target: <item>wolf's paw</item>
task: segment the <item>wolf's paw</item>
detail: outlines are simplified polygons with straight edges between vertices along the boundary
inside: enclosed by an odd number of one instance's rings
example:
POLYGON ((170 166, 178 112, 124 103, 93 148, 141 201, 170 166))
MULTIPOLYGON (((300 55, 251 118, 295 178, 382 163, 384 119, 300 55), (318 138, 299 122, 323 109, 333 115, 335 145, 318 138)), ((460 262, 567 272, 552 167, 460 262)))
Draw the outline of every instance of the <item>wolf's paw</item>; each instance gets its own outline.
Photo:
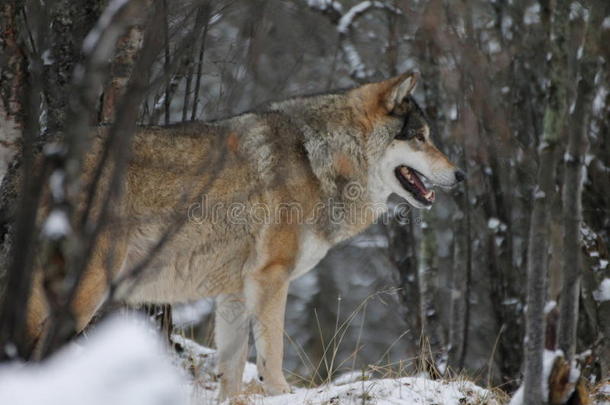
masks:
POLYGON ((263 387, 265 394, 271 396, 285 394, 291 392, 291 388, 284 379, 274 382, 267 381, 263 381, 263 387))

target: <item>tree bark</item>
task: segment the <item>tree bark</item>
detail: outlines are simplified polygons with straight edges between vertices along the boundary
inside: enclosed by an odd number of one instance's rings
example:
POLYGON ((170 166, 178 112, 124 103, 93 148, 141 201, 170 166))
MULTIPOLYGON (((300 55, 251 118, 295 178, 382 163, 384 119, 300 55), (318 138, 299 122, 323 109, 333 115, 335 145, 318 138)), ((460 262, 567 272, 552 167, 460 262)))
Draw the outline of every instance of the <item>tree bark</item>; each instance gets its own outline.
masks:
POLYGON ((0 183, 1 183, 9 163, 17 151, 18 141, 21 137, 23 126, 23 99, 26 93, 24 88, 27 75, 27 60, 19 40, 17 24, 17 15, 20 9, 17 1, 9 1, 0 6, 0 52, 3 56, 0 68, 0 183))
MULTIPOLYGON (((420 331, 421 327, 419 283, 417 260, 417 243, 414 233, 414 216, 412 211, 408 210, 403 210, 395 215, 387 226, 389 246, 389 255, 397 270, 397 284, 399 287, 399 296, 401 301, 403 318, 407 326, 410 331, 420 331)), ((413 353, 407 353, 408 357, 416 356, 418 348, 414 343, 409 349, 413 353)), ((416 336, 410 334, 409 343, 414 342, 416 336)))
POLYGON ((466 354, 469 320, 469 297, 470 293, 471 257, 470 207, 468 201, 468 184, 464 184, 462 195, 463 204, 458 214, 454 216, 454 248, 453 265, 451 281, 451 316, 449 328, 448 361, 448 366, 456 371, 463 369, 466 354))
POLYGON ((105 88, 103 93, 99 119, 100 123, 108 123, 113 121, 116 113, 116 107, 119 100, 123 95, 132 72, 133 64, 142 45, 143 35, 143 21, 138 21, 131 26, 126 34, 120 38, 117 44, 117 50, 111 68, 110 76, 111 76, 110 82, 105 88))
POLYGON ((580 65, 580 77, 578 81, 575 106, 570 118, 568 147, 564 159, 563 206, 564 235, 563 246, 563 281, 560 302, 559 346, 563 351, 568 363, 572 362, 576 349, 576 334, 579 304, 580 286, 582 268, 581 241, 582 207, 582 192, 586 169, 584 161, 589 144, 587 136, 589 123, 589 114, 591 109, 594 92, 594 80, 597 67, 597 56, 595 48, 599 40, 597 33, 601 26, 603 18, 601 7, 592 7, 589 20, 586 24, 586 29, 583 54, 580 65))
MULTIPOLYGON (((41 133, 37 118, 40 114, 42 65, 34 60, 30 72, 31 81, 25 105, 25 113, 28 118, 24 124, 22 143, 23 145, 19 168, 13 174, 9 170, 8 175, 12 177, 12 181, 5 180, 0 189, 2 214, 10 214, 11 230, 6 223, 0 223, 2 234, 2 267, 6 268, 6 283, 1 283, 5 290, 0 296, 0 347, 7 349, 11 346, 14 350, 4 350, 0 352, 0 360, 17 356, 26 357, 28 349, 25 342, 25 328, 27 303, 33 272, 35 239, 37 232, 35 220, 37 209, 48 173, 46 165, 35 166, 34 159, 36 137, 41 133)), ((2 218, 3 222, 9 219, 2 218)))
MULTIPOLYGON (((68 116, 70 99, 72 92, 71 86, 72 82, 72 76, 75 66, 83 60, 82 47, 83 40, 100 15, 102 4, 102 0, 89 1, 55 0, 48 7, 50 21, 50 49, 41 53, 44 61, 44 77, 43 87, 47 110, 47 128, 50 133, 63 132, 68 116)), ((89 117, 90 121, 95 117, 89 117)))
POLYGON ((422 324, 422 340, 421 349, 426 370, 430 373, 432 377, 437 377, 439 361, 444 353, 444 346, 442 329, 439 317, 439 313, 436 303, 438 296, 438 273, 436 237, 433 227, 434 218, 431 212, 423 213, 422 234, 418 271, 420 286, 420 317, 422 324))
POLYGON ((567 67, 566 34, 568 27, 569 3, 559 2, 553 11, 554 15, 552 30, 553 37, 551 66, 550 75, 551 81, 547 104, 544 115, 542 141, 539 147, 539 165, 537 177, 537 186, 534 192, 532 216, 530 226, 527 261, 526 336, 524 356, 525 360, 524 397, 528 399, 528 404, 535 405, 545 404, 548 400, 543 397, 542 387, 543 371, 543 359, 545 327, 544 310, 547 292, 548 236, 550 203, 553 197, 555 184, 555 174, 557 163, 556 153, 562 134, 566 109, 567 67))

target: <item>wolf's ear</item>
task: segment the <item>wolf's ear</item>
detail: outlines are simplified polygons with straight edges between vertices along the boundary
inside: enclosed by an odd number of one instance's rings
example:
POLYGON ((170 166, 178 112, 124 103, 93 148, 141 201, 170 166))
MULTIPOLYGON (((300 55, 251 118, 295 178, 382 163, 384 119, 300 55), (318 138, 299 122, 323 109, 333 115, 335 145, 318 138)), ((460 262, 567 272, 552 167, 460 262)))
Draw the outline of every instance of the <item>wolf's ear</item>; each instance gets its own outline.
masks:
POLYGON ((393 83, 389 90, 387 91, 385 99, 385 105, 389 112, 394 112, 402 103, 404 99, 412 93, 416 86, 419 75, 414 72, 410 73, 406 73, 395 78, 389 80, 393 82, 393 83))

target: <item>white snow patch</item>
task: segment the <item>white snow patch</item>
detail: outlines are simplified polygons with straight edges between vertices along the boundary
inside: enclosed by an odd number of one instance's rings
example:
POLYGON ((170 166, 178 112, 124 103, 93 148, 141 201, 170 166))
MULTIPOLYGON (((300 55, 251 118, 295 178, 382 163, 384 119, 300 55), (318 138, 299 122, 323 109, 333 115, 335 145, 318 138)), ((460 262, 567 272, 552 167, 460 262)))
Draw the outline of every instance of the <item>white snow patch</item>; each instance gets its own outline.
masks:
POLYGON ((453 121, 457 120, 458 116, 458 113, 457 104, 453 103, 450 107, 448 113, 449 118, 453 121))
POLYGON ((68 217, 65 211, 58 209, 54 209, 49 215, 44 223, 42 232, 46 236, 51 239, 57 239, 67 235, 71 229, 68 217))
POLYGON ((497 230, 499 227, 501 223, 501 222, 498 218, 492 217, 490 219, 489 217, 488 223, 487 225, 489 229, 493 230, 497 230))
POLYGON ((55 60, 50 49, 44 50, 41 56, 43 63, 44 66, 49 66, 54 64, 55 62, 55 60))
POLYGON ((212 16, 208 21, 208 25, 213 25, 220 21, 223 15, 222 13, 217 13, 213 15, 212 16))
POLYGON ((64 200, 64 191, 63 187, 65 176, 64 170, 58 169, 51 174, 49 181, 50 189, 54 199, 57 200, 64 200))
POLYGON ((367 236, 363 234, 352 239, 349 244, 352 246, 363 248, 388 248, 388 239, 381 235, 375 235, 367 236))
POLYGON ((371 373, 364 371, 353 371, 345 373, 334 379, 333 384, 336 385, 342 385, 358 381, 362 381, 367 380, 371 378, 371 373))
POLYGON ((593 110, 594 114, 600 114, 605 105, 605 100, 607 96, 608 90, 607 88, 603 86, 599 86, 599 87, 595 95, 593 102, 593 110))
POLYGON ((535 3, 529 7, 525 10, 523 19, 525 24, 527 25, 536 24, 540 22, 540 5, 539 3, 535 3))
POLYGON ((350 73, 354 75, 357 79, 363 79, 367 77, 366 69, 358 52, 353 44, 347 42, 343 44, 342 49, 345 54, 346 59, 350 68, 350 73))
POLYGON ((331 8, 339 12, 342 12, 342 8, 341 4, 336 1, 332 0, 307 0, 307 3, 309 7, 320 10, 325 10, 329 8, 331 8))
POLYGON ((501 50, 501 46, 498 40, 490 40, 488 43, 488 53, 492 55, 495 54, 499 53, 501 50))
POLYGON ((214 304, 212 299, 202 299, 188 304, 176 305, 172 308, 172 319, 175 326, 182 327, 192 325, 201 321, 203 317, 211 313, 213 310, 214 304))
POLYGON ((546 195, 544 191, 543 191, 539 188, 538 187, 534 193, 534 199, 541 199, 546 197, 546 195))
POLYGON ((544 309, 544 314, 548 314, 549 313, 557 307, 557 303, 555 300, 551 300, 546 302, 544 309))
POLYGON ((589 17, 589 10, 586 9, 583 5, 578 2, 572 2, 570 5, 570 12, 569 17, 570 21, 581 18, 585 21, 588 21, 589 17))
POLYGON ((600 284, 598 289, 593 292, 593 296, 596 301, 601 302, 610 301, 610 278, 605 278, 600 284))
POLYGON ((89 339, 81 340, 82 347, 72 344, 42 364, 21 364, 13 363, 0 367, 0 403, 15 405, 37 404, 56 405, 145 405, 188 404, 187 391, 179 372, 171 363, 160 340, 141 322, 136 322, 122 318, 114 318, 101 325, 94 331, 89 339))
POLYGON ((341 385, 329 384, 313 389, 295 389, 293 393, 271 397, 263 397, 259 395, 249 396, 250 402, 261 405, 305 404, 312 405, 340 404, 345 405, 352 404, 373 403, 379 405, 412 404, 437 404, 450 405, 484 403, 489 405, 498 404, 492 397, 491 393, 467 381, 457 381, 451 382, 430 380, 423 377, 402 377, 404 378, 360 381, 341 385))

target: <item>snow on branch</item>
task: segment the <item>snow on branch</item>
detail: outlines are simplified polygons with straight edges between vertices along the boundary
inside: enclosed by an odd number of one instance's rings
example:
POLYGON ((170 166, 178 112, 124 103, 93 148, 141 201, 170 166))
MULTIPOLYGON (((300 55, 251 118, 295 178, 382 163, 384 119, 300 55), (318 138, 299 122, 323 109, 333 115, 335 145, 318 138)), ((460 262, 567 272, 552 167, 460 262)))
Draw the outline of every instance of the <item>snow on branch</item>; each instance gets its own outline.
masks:
POLYGON ((391 5, 381 1, 364 1, 349 9, 340 19, 338 23, 337 28, 338 32, 342 34, 346 34, 349 30, 354 20, 372 8, 385 9, 398 15, 400 15, 401 11, 395 7, 391 5))
POLYGON ((321 12, 330 18, 331 22, 337 25, 337 30, 339 34, 340 48, 346 63, 349 67, 350 75, 353 79, 360 82, 365 80, 369 76, 371 72, 367 70, 365 65, 355 45, 349 38, 349 34, 356 19, 362 16, 371 9, 383 9, 398 15, 403 14, 399 9, 382 1, 363 1, 352 7, 347 12, 343 13, 341 4, 336 1, 330 0, 306 0, 308 6, 313 9, 321 12))
POLYGON ((339 13, 342 13, 343 7, 339 2, 332 0, 307 0, 308 7, 322 11, 334 10, 339 13))

